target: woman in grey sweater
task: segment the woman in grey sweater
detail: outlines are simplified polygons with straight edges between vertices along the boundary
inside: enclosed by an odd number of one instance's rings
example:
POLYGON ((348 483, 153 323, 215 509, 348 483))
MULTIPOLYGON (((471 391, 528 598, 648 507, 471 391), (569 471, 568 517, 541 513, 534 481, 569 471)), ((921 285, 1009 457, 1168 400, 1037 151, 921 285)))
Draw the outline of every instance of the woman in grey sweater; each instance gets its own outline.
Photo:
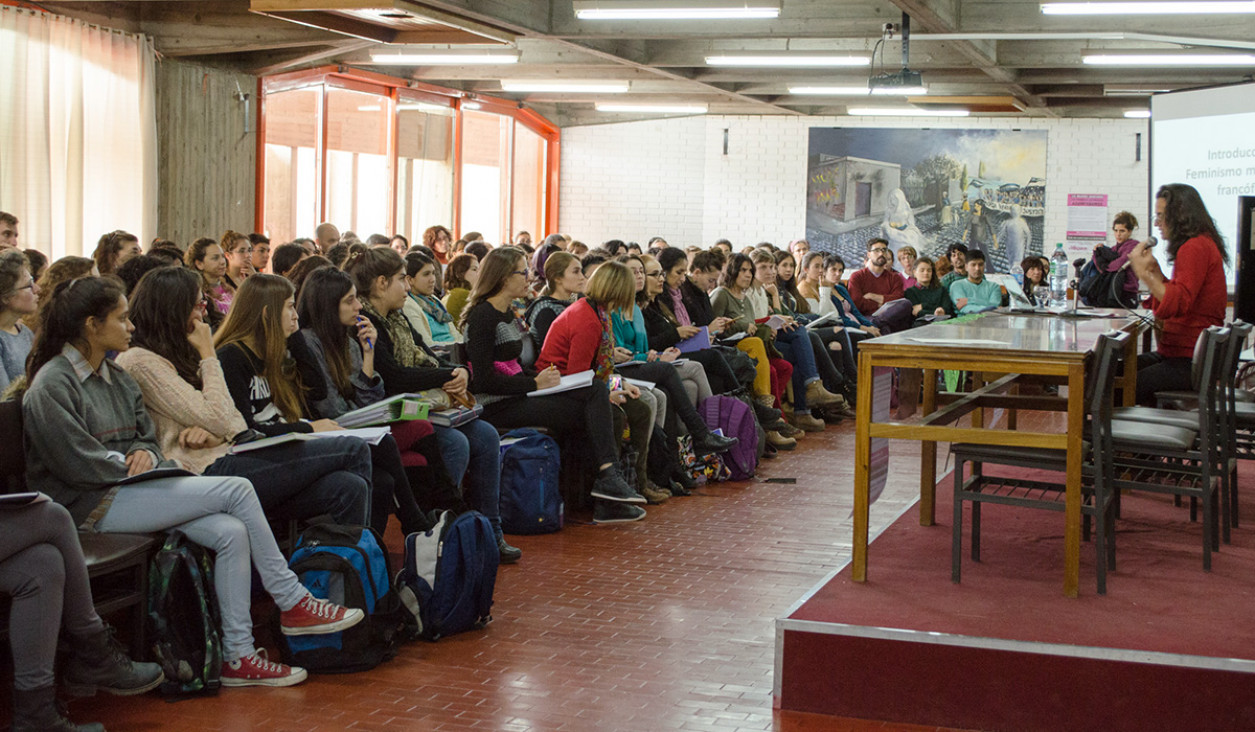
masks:
POLYGON ((66 506, 79 529, 106 532, 150 532, 178 528, 192 541, 215 551, 215 588, 222 611, 224 658, 221 678, 223 686, 290 686, 306 679, 305 670, 268 661, 254 646, 250 610, 250 564, 256 568, 264 586, 280 608, 282 631, 289 635, 318 634, 342 630, 362 621, 363 611, 341 607, 314 598, 287 567, 271 533, 251 484, 241 477, 195 477, 173 468, 173 463, 163 458, 139 386, 105 354, 128 349, 133 329, 121 283, 111 279, 85 277, 59 284, 41 317, 41 325, 28 366, 29 387, 23 402, 29 486, 66 506))

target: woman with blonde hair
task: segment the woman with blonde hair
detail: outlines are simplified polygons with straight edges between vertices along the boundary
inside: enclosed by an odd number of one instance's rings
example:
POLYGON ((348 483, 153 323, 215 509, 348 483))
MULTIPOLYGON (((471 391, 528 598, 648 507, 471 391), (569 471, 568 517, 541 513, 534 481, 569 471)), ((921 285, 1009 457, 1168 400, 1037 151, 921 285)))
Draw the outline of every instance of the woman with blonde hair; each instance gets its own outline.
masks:
MULTIPOLYGON (((621 418, 628 424, 629 440, 636 451, 636 489, 652 504, 665 502, 673 492, 659 487, 650 480, 648 474, 648 449, 660 403, 650 390, 639 388, 614 375, 604 354, 613 349, 613 333, 610 327, 610 314, 632 307, 635 287, 631 273, 619 263, 610 263, 594 272, 588 283, 586 297, 577 301, 560 313, 551 325, 537 363, 538 369, 554 365, 562 375, 593 369, 597 380, 615 380, 620 388, 610 390, 610 401, 622 410, 621 418)), ((644 513, 598 499, 595 504, 595 520, 602 522, 630 521, 643 517, 644 513)), ((676 493, 687 495, 687 490, 676 493)))

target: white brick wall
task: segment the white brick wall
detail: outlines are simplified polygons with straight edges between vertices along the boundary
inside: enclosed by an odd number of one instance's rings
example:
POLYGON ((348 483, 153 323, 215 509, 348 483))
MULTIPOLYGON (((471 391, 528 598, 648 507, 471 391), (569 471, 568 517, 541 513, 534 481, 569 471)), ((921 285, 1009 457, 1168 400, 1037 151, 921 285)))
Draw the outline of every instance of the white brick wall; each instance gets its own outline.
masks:
POLYGON ((658 234, 673 244, 710 246, 717 238, 729 238, 737 247, 766 240, 781 245, 804 234, 806 161, 810 127, 862 127, 1043 129, 1048 130, 1046 243, 1063 240, 1066 229, 1066 198, 1069 193, 1108 193, 1110 215, 1127 208, 1142 224, 1137 234, 1146 235, 1150 229, 1147 155, 1149 144, 1146 120, 999 118, 885 118, 710 116, 679 119, 566 128, 562 132, 562 182, 560 196, 560 230, 592 245, 611 238, 644 242, 658 234), (1135 134, 1143 133, 1143 161, 1135 162, 1135 134), (723 155, 723 130, 728 129, 728 155, 723 155))

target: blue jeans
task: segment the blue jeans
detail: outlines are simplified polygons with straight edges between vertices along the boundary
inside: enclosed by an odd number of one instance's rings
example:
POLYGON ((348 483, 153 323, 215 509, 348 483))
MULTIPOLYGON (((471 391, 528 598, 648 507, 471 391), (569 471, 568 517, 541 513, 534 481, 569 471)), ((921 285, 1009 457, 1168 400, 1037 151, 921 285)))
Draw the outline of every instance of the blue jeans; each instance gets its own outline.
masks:
POLYGON ((294 442, 221 457, 204 470, 205 476, 234 476, 249 479, 268 517, 302 519, 329 513, 339 525, 369 526, 371 514, 372 459, 370 450, 363 440, 353 437, 329 437, 307 442, 294 442))
POLYGON ((792 378, 795 410, 802 411, 807 410, 805 395, 807 384, 820 378, 809 336, 809 331, 801 326, 787 331, 783 327, 775 334, 775 345, 782 355, 794 368, 792 378))
POLYGON ((500 445, 498 433, 492 425, 481 419, 476 419, 457 428, 434 426, 435 432, 445 467, 454 483, 463 485, 463 493, 469 505, 486 516, 496 531, 500 533, 499 489, 500 481, 500 445), (463 483, 464 475, 468 480, 463 483))

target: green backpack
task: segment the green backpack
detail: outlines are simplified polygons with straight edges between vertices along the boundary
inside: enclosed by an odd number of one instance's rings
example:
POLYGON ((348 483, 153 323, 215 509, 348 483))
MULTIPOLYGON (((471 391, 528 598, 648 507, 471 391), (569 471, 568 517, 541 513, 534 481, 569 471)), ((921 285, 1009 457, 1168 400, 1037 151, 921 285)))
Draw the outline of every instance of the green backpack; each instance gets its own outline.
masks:
POLYGON ((149 631, 155 658, 162 666, 166 680, 161 687, 162 693, 170 695, 216 694, 220 686, 220 676, 223 660, 220 630, 220 613, 213 587, 213 567, 208 551, 190 541, 181 531, 170 531, 164 544, 150 564, 148 608, 149 631))

